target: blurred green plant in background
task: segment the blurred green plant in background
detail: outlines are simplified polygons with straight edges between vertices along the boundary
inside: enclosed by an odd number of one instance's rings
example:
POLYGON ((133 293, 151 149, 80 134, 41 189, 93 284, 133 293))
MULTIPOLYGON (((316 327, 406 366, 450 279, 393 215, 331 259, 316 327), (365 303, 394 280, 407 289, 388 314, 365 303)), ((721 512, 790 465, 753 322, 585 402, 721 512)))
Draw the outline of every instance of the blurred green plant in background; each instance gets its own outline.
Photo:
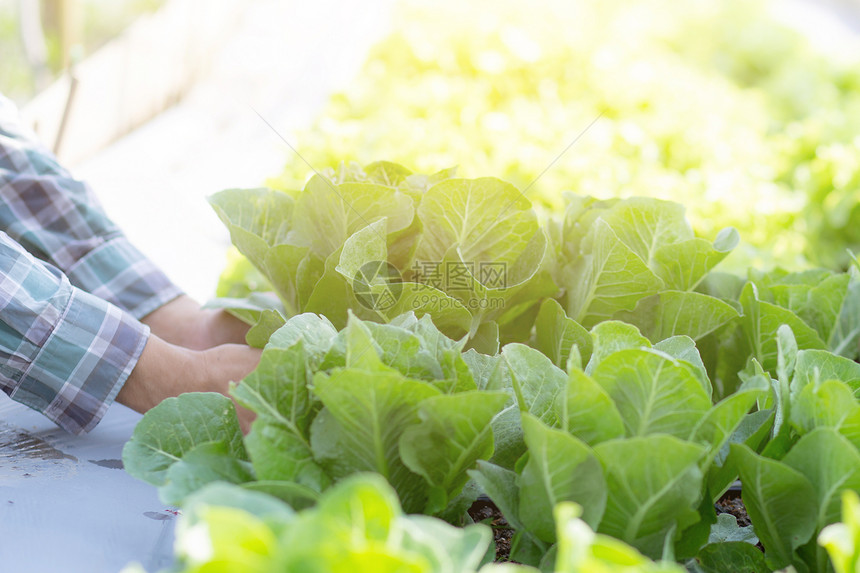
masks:
MULTIPOLYGON (((860 50, 827 51, 781 18, 788 4, 761 1, 687 2, 619 0, 603 2, 541 2, 539 6, 506 1, 403 3, 392 34, 374 47, 361 73, 343 93, 336 94, 310 129, 297 135, 301 154, 317 169, 336 166, 340 161, 367 163, 382 157, 407 164, 424 173, 460 164, 466 176, 493 173, 526 190, 530 199, 553 209, 560 209, 564 189, 603 198, 645 195, 686 204, 696 232, 708 238, 727 225, 736 226, 745 244, 727 263, 739 271, 751 264, 800 268, 810 264, 842 269, 848 264, 846 249, 860 247, 860 50), (559 155, 597 117, 601 118, 559 159, 559 155)), ((302 187, 307 165, 292 156, 284 173, 269 184, 286 190, 302 187)))

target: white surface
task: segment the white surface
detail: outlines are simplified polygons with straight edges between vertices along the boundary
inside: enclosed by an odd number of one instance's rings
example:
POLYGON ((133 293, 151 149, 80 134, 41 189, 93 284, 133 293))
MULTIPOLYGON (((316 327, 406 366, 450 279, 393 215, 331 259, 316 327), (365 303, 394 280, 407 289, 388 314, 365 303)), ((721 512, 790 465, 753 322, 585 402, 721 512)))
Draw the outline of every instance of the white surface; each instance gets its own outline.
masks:
POLYGON ((103 420, 89 435, 75 437, 63 432, 42 416, 0 395, 0 573, 50 572, 81 573, 116 572, 133 560, 139 562, 149 571, 155 571, 171 564, 175 515, 158 498, 155 488, 133 478, 123 470, 105 466, 117 465, 122 449, 141 416, 120 405, 112 406, 103 420))

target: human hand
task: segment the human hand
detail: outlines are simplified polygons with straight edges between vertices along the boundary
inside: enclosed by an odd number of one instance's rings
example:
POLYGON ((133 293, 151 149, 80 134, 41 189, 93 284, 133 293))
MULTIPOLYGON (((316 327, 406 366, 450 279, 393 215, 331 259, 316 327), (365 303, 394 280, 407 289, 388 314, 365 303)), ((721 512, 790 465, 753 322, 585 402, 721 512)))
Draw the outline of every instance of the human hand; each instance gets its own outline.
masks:
POLYGON ((181 295, 142 318, 141 322, 148 325, 153 333, 163 340, 175 345, 194 350, 204 350, 227 344, 243 344, 247 333, 250 327, 239 319, 220 309, 204 309, 188 295, 181 295))
MULTIPOLYGON (((218 392, 228 396, 230 382, 239 382, 256 367, 263 351, 239 344, 225 344, 201 351, 190 350, 164 341, 155 335, 151 335, 134 369, 117 396, 117 401, 141 413, 147 411, 165 399, 187 392, 218 392)), ((243 433, 247 433, 256 414, 237 405, 236 410, 243 433)))
MULTIPOLYGON (((261 356, 262 350, 239 344, 225 344, 200 352, 206 379, 203 384, 211 387, 212 390, 228 395, 229 385, 232 381, 238 383, 258 366, 261 356)), ((241 429, 246 435, 250 429, 250 425, 257 415, 253 412, 238 405, 234 400, 241 429)))

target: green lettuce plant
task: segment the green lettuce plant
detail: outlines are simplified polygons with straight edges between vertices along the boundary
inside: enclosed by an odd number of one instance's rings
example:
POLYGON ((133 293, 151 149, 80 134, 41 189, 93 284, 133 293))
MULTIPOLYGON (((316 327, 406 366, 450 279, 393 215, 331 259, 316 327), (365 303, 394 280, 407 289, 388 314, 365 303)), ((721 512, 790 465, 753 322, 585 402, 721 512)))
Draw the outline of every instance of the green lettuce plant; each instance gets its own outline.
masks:
POLYGON ((860 385, 860 364, 824 350, 811 349, 799 350, 790 328, 784 324, 777 332, 777 379, 772 380, 775 421, 771 440, 759 455, 744 444, 732 444, 729 463, 738 469, 743 486, 743 499, 756 533, 765 549, 764 557, 769 568, 779 569, 792 565, 796 570, 823 573, 833 570, 824 547, 815 542, 825 528, 839 519, 842 492, 860 490, 860 405, 856 398, 860 385))
POLYGON ((860 564, 860 498, 856 492, 846 491, 842 493, 842 518, 841 522, 829 525, 819 535, 818 541, 827 551, 831 559, 836 573, 849 573, 856 570, 860 564))
POLYGON ((314 503, 327 488, 355 473, 369 471, 380 473, 395 488, 406 511, 442 515, 457 523, 478 493, 466 473, 479 460, 511 457, 506 451, 520 446, 507 436, 513 431, 498 414, 514 408, 512 391, 499 359, 463 350, 464 342, 447 339, 426 316, 420 319, 409 313, 384 326, 352 317, 339 333, 326 318, 304 313, 288 320, 269 340, 258 368, 230 391, 237 402, 258 414, 247 436, 242 437, 230 399, 216 394, 186 394, 164 402, 146 414, 123 451, 126 470, 131 474, 158 486, 165 503, 181 503, 186 497, 210 481, 228 481, 248 489, 267 492, 300 508, 314 503))
MULTIPOLYGON (((297 511, 280 500, 259 492, 250 492, 229 484, 210 484, 189 498, 177 525, 176 564, 167 571, 174 573, 261 573, 271 571, 346 573, 355 571, 429 573, 538 573, 533 567, 510 563, 493 563, 491 529, 478 523, 459 528, 430 517, 404 513, 392 488, 376 474, 356 474, 327 491, 314 508, 297 511)), ((578 517, 578 506, 566 502, 555 509, 560 542, 554 570, 559 573, 680 573, 684 569, 671 563, 654 563, 619 541, 593 532, 578 517)), ((138 567, 128 567, 123 572, 136 573, 142 570, 138 567)))
MULTIPOLYGON (((267 280, 281 304, 270 304, 270 321, 275 311, 286 317, 305 312, 323 313, 338 329, 345 326, 349 311, 362 318, 384 323, 405 312, 431 315, 437 326, 450 336, 471 338, 474 344, 494 352, 498 333, 533 301, 557 292, 547 273, 547 240, 529 200, 513 186, 495 178, 456 179, 450 169, 430 176, 414 174, 398 164, 379 162, 362 168, 354 167, 312 176, 301 192, 282 192, 265 189, 221 191, 209 201, 229 230, 235 246, 267 280)), ((267 305, 258 305, 252 319, 257 321, 267 305)), ((236 300, 217 303, 230 308, 237 306, 236 300)), ((248 311, 247 301, 237 305, 248 311)))
POLYGON ((764 417, 748 413, 769 391, 765 376, 751 376, 740 391, 714 405, 710 381, 692 338, 677 335, 652 345, 634 326, 609 320, 591 330, 592 344, 589 361, 583 365, 577 346, 572 346, 566 373, 539 351, 517 343, 504 347, 502 354, 511 372, 527 450, 512 469, 481 461, 471 473, 518 531, 514 547, 515 559, 538 565, 557 540, 551 517, 552 508, 561 501, 580 503, 583 520, 600 533, 620 539, 651 557, 685 558, 693 556, 707 541, 712 523, 716 522, 713 504, 736 476, 732 469, 724 467, 729 441, 745 442, 758 446, 773 417, 767 411, 764 417))

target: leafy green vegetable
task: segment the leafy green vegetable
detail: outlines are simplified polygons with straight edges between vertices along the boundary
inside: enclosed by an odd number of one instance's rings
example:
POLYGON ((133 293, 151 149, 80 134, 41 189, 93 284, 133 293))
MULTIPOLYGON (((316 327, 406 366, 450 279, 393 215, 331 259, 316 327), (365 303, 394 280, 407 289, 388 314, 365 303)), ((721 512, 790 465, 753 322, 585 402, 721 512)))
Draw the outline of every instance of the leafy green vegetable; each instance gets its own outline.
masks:
MULTIPOLYGON (((472 338, 513 324, 521 306, 557 292, 544 267, 548 242, 529 200, 513 186, 493 178, 466 180, 443 175, 426 179, 428 186, 416 191, 411 172, 396 164, 376 163, 362 169, 342 170, 330 177, 314 175, 300 192, 285 193, 271 190, 227 190, 214 195, 209 201, 229 230, 234 243, 274 288, 288 317, 307 311, 324 314, 339 328, 345 326, 349 310, 366 319, 385 323, 405 312, 413 311, 420 316, 428 313, 447 335, 472 338)), ((267 330, 260 326, 254 333, 255 342, 267 330)), ((496 344, 492 337, 479 343, 489 348, 496 344)), ((239 310, 243 303, 224 303, 239 310)), ((270 326, 276 317, 265 315, 270 326)))
POLYGON ((458 522, 478 493, 468 485, 468 472, 480 460, 494 459, 496 440, 501 444, 500 456, 515 457, 522 453, 522 430, 503 415, 506 410, 514 413, 512 381, 495 358, 472 351, 463 354, 463 342, 446 338, 427 316, 403 315, 388 325, 365 322, 353 315, 345 328, 338 333, 325 318, 305 313, 291 318, 272 335, 256 369, 231 390, 237 402, 258 414, 249 434, 242 438, 230 399, 216 394, 188 394, 166 401, 146 414, 124 452, 129 473, 160 487, 163 499, 177 504, 209 482, 224 481, 280 497, 296 507, 311 505, 326 489, 354 474, 369 471, 379 473, 395 488, 406 511, 441 515, 458 522))
POLYGON ((177 556, 180 564, 174 570, 184 572, 221 571, 244 572, 280 570, 345 571, 409 571, 419 573, 440 573, 450 571, 478 571, 492 542, 489 529, 478 524, 459 529, 435 519, 404 515, 393 490, 378 476, 364 474, 354 476, 328 491, 316 507, 295 513, 286 505, 264 494, 237 490, 224 484, 211 485, 191 497, 177 529, 177 556))
POLYGON ((826 549, 829 555, 836 573, 849 573, 856 570, 860 559, 860 499, 857 492, 845 491, 842 495, 842 521, 830 525, 823 530, 818 538, 818 543, 826 549))
POLYGON ((124 467, 132 475, 155 485, 164 485, 167 481, 169 468, 198 445, 205 444, 219 444, 224 446, 224 453, 241 460, 247 459, 234 407, 229 399, 219 394, 212 393, 192 394, 184 394, 174 398, 168 398, 148 412, 144 419, 138 423, 130 440, 123 448, 124 467))
MULTIPOLYGON (((592 329, 593 354, 585 371, 578 360, 570 359, 567 375, 536 349, 510 343, 502 351, 511 373, 521 413, 527 451, 512 470, 481 462, 472 474, 518 531, 518 540, 537 551, 556 540, 547 520, 548 508, 561 501, 577 501, 584 509, 584 519, 599 531, 625 541, 649 556, 658 557, 675 548, 692 557, 707 540, 711 522, 716 521, 709 493, 711 483, 724 488, 736 475, 723 454, 731 441, 747 439, 738 436, 751 408, 770 392, 770 379, 763 374, 751 377, 741 391, 712 406, 708 375, 692 339, 677 335, 653 346, 632 326, 606 321, 592 329)), ((517 555, 519 559, 536 565, 532 553, 517 555)))

